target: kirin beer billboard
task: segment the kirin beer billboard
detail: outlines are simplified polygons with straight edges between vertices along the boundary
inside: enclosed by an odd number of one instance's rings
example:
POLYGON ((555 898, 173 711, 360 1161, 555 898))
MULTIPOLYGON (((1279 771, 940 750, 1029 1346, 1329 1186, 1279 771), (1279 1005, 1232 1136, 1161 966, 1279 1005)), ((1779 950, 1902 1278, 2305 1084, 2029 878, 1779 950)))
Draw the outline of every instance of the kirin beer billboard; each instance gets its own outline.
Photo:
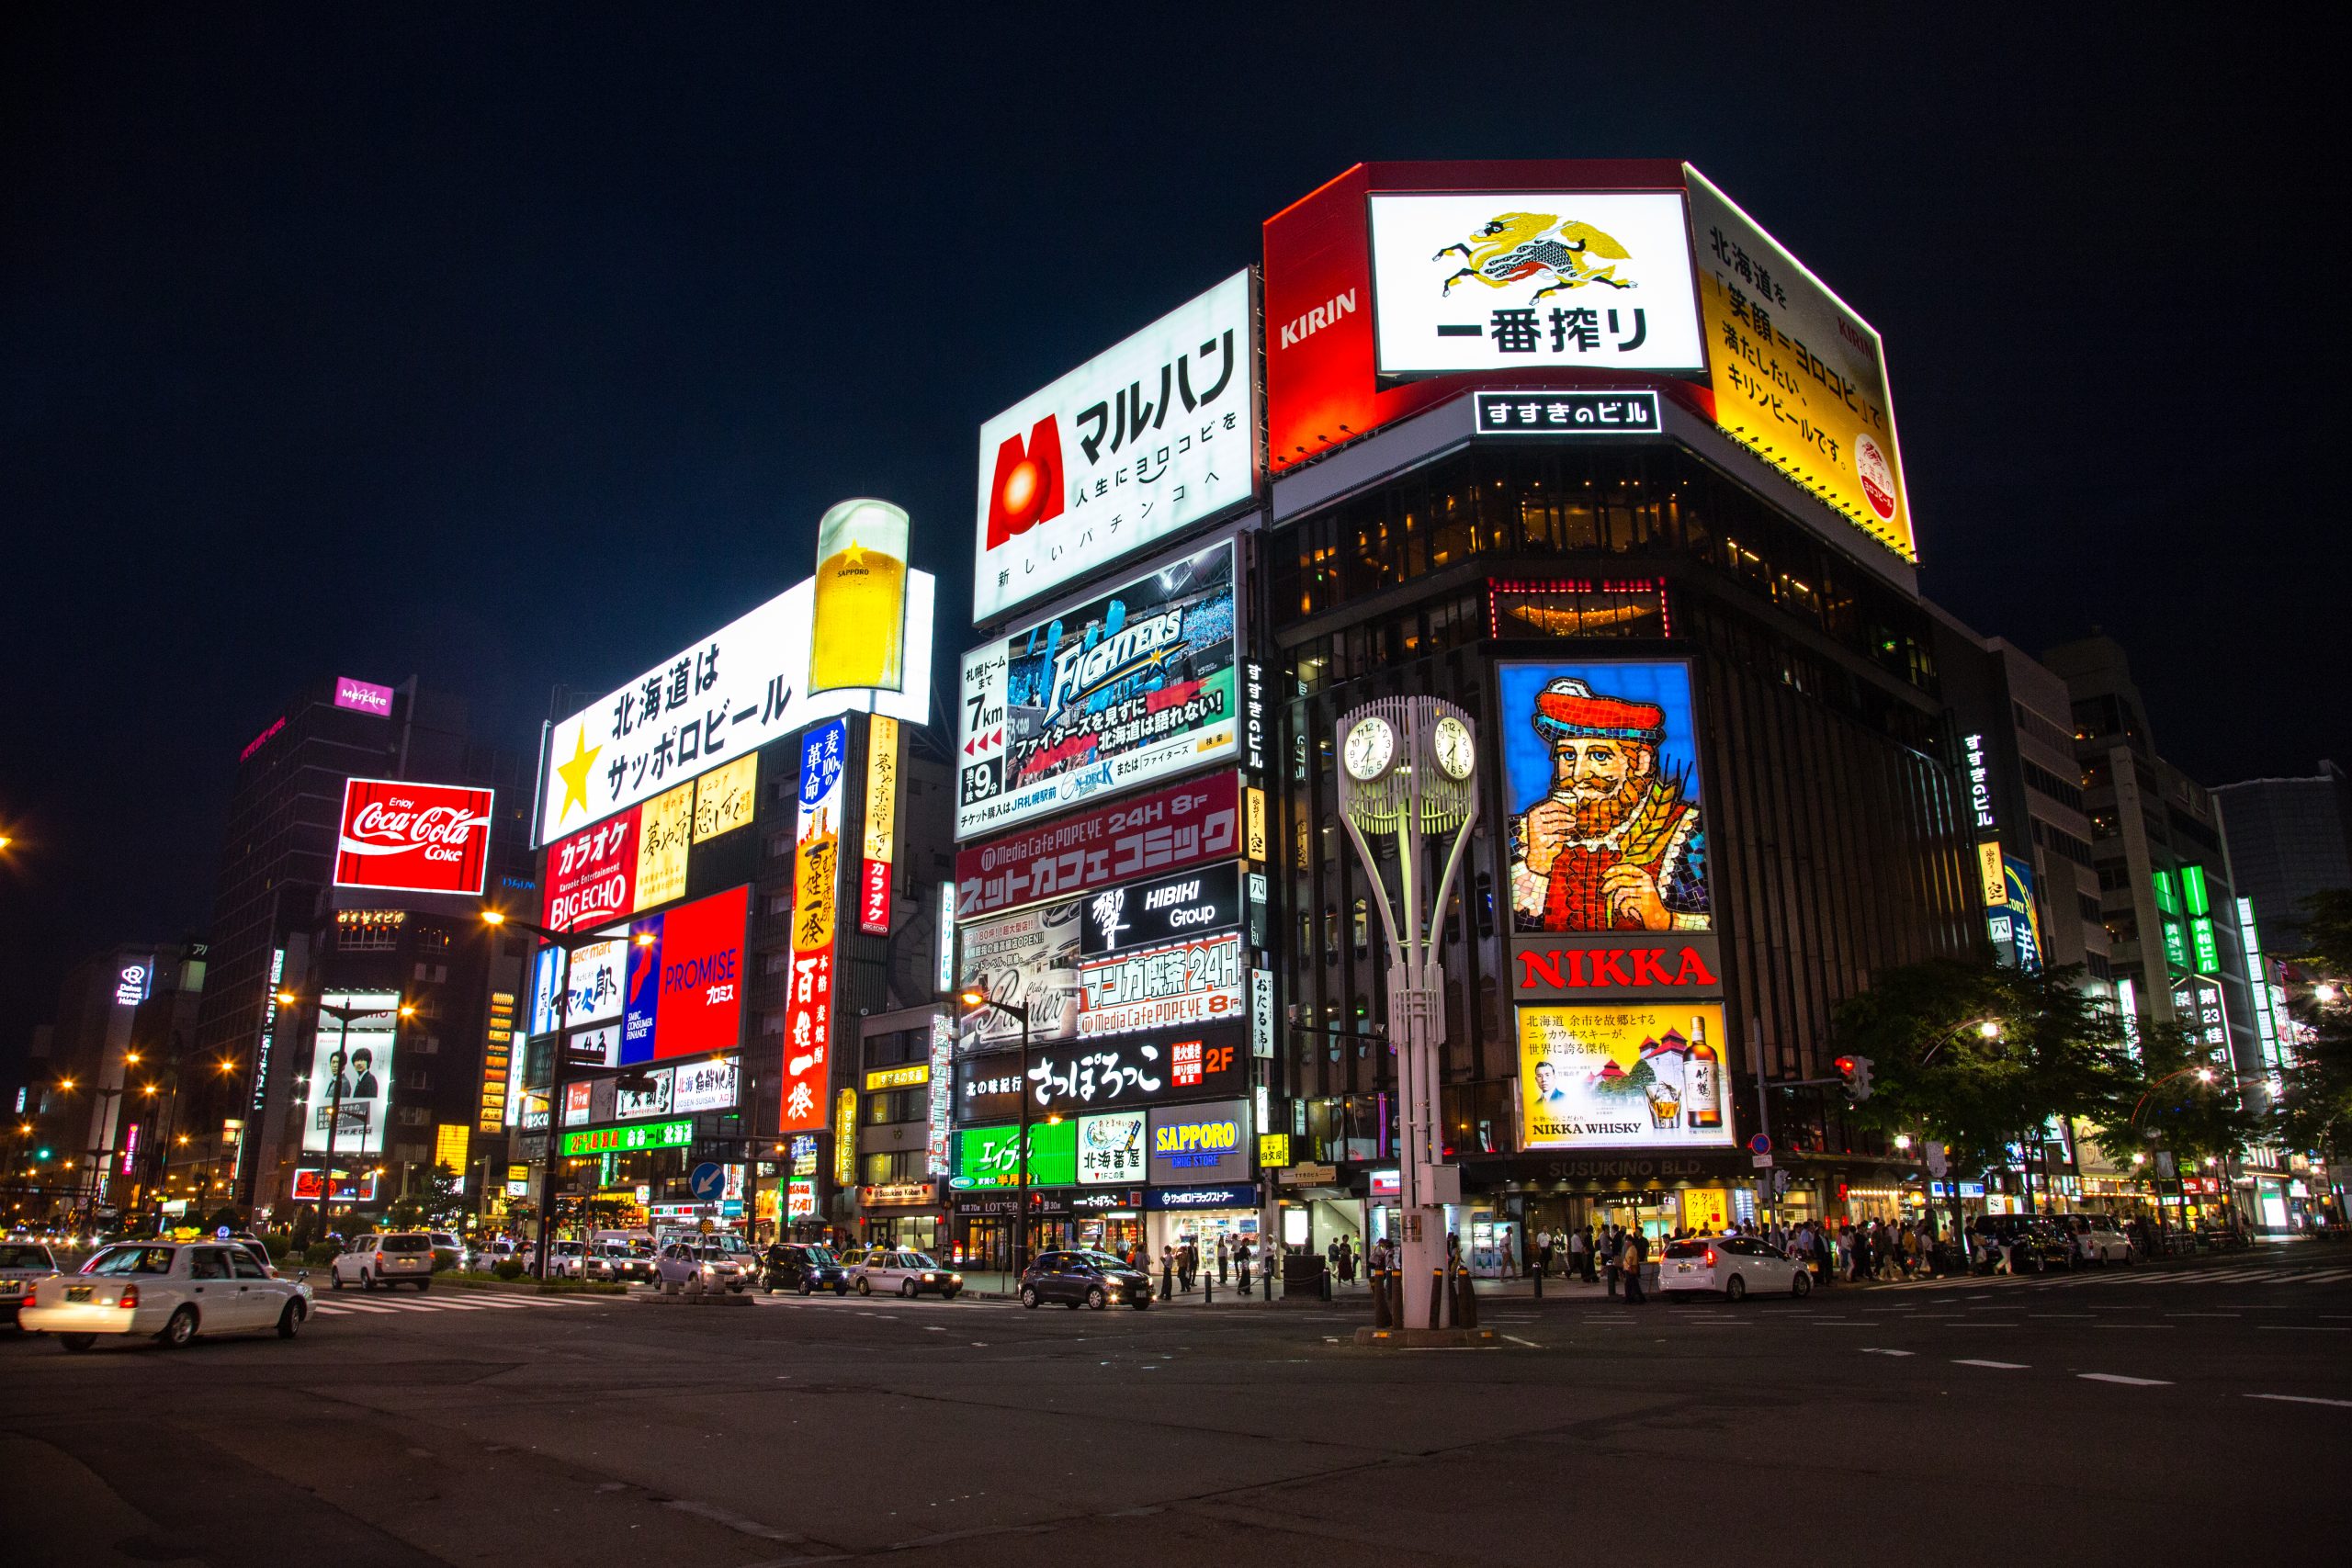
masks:
POLYGON ((484 888, 492 817, 492 790, 354 777, 346 784, 334 881, 339 886, 479 896, 484 888))

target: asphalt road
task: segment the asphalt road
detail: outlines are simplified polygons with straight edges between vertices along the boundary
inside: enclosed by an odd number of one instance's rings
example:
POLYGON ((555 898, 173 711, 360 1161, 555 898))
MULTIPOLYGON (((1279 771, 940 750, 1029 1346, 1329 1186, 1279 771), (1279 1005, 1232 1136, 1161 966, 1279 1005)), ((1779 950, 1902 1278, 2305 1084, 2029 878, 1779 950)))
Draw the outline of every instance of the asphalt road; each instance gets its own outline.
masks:
POLYGON ((1362 1313, 1232 1303, 1098 1314, 1001 1303, 779 1299, 729 1310, 502 1295, 334 1296, 299 1340, 221 1339, 175 1353, 130 1343, 76 1357, 37 1337, 0 1337, 0 1522, 13 1562, 407 1565, 576 1561, 721 1567, 876 1557, 911 1568, 1114 1562, 1149 1564, 1659 1562, 2134 1562, 2334 1560, 2352 1522, 2352 1250, 2303 1246, 2233 1259, 2052 1277, 1835 1290, 1803 1303, 1494 1302, 1486 1321, 1508 1337, 1500 1350, 1372 1351, 1348 1342, 1362 1313))

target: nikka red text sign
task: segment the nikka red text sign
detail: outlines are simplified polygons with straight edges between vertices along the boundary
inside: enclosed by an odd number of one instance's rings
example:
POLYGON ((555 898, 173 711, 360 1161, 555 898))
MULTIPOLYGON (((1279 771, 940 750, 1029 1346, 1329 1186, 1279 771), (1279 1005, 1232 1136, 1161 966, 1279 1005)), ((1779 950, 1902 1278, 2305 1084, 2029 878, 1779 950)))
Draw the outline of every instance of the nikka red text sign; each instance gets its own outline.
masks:
POLYGON ((347 780, 334 881, 341 886, 480 896, 484 886, 492 818, 493 791, 393 780, 355 779, 347 780))

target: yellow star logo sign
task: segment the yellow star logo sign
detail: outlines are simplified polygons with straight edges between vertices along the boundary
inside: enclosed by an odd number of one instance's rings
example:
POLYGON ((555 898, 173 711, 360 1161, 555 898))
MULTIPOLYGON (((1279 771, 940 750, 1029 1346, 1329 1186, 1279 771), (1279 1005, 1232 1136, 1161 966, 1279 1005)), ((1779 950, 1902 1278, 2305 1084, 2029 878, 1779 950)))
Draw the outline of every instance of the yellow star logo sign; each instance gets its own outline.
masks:
POLYGON ((590 775, 603 747, 588 747, 585 742, 584 723, 575 737, 575 750, 571 761, 560 765, 557 771, 564 784, 563 800, 559 811, 559 824, 563 820, 575 802, 584 813, 588 805, 587 793, 590 775))

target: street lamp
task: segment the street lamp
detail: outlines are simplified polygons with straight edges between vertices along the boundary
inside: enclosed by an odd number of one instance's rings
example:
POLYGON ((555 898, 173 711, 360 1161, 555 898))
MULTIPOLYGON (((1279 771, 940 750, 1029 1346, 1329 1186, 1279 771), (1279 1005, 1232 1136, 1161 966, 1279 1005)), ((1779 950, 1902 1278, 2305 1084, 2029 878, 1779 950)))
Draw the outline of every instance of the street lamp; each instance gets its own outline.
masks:
MULTIPOLYGON (((548 1137, 537 1219, 537 1273, 543 1281, 547 1278, 553 1207, 555 1203, 567 1055, 565 1036, 570 1023, 568 1008, 572 954, 580 949, 615 940, 610 934, 561 932, 518 919, 494 908, 485 907, 481 913, 484 923, 494 930, 514 927, 564 953, 563 970, 558 992, 557 1027, 551 1049, 548 1137)), ((639 931, 633 938, 639 946, 650 946, 654 940, 651 931, 639 931)))
MULTIPOLYGON (((1027 1205, 1030 1158, 1029 1075, 1032 1021, 1028 1002, 1008 1003, 997 1001, 982 987, 973 986, 959 991, 959 999, 969 1014, 989 1009, 1018 1020, 1020 1031, 1021 1073, 1020 1110, 1016 1146, 1017 1190, 1012 1274, 1016 1284, 1025 1271, 1026 1236, 1030 1221, 1027 1205)), ((1057 1113, 1049 1120, 1058 1122, 1057 1113)))
MULTIPOLYGON (((1399 1196, 1409 1278, 1437 1278, 1449 1261, 1442 1235, 1443 1202, 1459 1200, 1458 1168, 1444 1166, 1438 1058, 1444 1038, 1444 976, 1440 964, 1440 924, 1478 811, 1476 737, 1468 713, 1455 705, 1430 697, 1376 699, 1340 716, 1337 728, 1340 812, 1379 908, 1387 950, 1388 1022, 1399 1046, 1397 1073, 1403 1121, 1399 1196), (1432 899, 1424 859, 1432 849, 1444 856, 1432 899), (1382 867, 1390 855, 1397 864, 1393 891, 1382 867), (1455 1181, 1441 1190, 1439 1171, 1451 1170, 1455 1181)), ((1431 1302, 1431 1326, 1436 1326, 1442 1292, 1431 1302)))
MULTIPOLYGON (((329 1225, 335 1149, 340 1125, 348 1026, 353 1019, 392 1015, 403 1021, 414 1017, 417 1009, 403 999, 393 1007, 356 1007, 327 1003, 322 998, 315 1005, 320 1014, 338 1021, 337 1048, 332 1059, 334 1068, 329 1121, 318 1201, 321 1235, 324 1236, 329 1225)), ((292 1009, 300 999, 292 991, 279 991, 277 998, 282 1007, 292 1009)))

